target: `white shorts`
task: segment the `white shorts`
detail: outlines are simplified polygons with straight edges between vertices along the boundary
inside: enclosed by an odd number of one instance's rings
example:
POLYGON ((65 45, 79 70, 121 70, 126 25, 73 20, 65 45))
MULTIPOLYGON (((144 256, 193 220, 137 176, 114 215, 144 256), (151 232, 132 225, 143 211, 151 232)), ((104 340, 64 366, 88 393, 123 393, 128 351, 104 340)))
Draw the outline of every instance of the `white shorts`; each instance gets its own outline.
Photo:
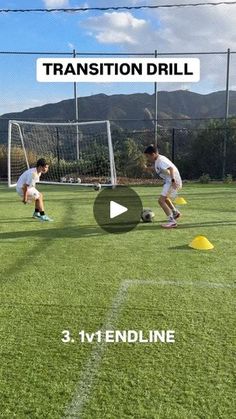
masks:
POLYGON ((178 193, 178 192, 182 187, 182 180, 180 179, 176 179, 177 186, 176 190, 175 187, 174 189, 171 181, 166 181, 163 186, 163 188, 161 194, 162 196, 169 197, 173 199, 175 199, 178 193))
MULTIPOLYGON (((29 203, 33 200, 35 200, 39 199, 40 196, 40 192, 34 187, 29 187, 27 191, 27 202, 29 203)), ((23 197, 24 195, 23 190, 20 188, 16 188, 16 190, 19 196, 23 197)))

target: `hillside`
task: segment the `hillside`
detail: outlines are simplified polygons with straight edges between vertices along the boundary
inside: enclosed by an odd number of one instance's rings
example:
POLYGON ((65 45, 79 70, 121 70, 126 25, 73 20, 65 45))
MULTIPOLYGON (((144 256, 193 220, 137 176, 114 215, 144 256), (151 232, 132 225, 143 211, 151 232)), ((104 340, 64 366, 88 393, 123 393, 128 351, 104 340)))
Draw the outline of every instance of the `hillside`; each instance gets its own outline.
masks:
MULTIPOLYGON (((109 96, 102 94, 79 98, 79 116, 80 120, 111 120, 113 128, 130 129, 150 129, 154 126, 152 120, 155 114, 155 97, 146 93, 126 95, 122 94, 109 96)), ((225 91, 220 91, 204 95, 184 90, 180 90, 171 92, 161 91, 158 94, 158 114, 159 124, 163 126, 182 126, 188 122, 189 126, 190 119, 203 118, 217 118, 224 117, 225 103, 225 91), (177 119, 183 120, 180 125, 177 119)), ((7 124, 9 119, 51 121, 71 121, 75 120, 74 102, 73 98, 62 101, 28 109, 21 112, 9 113, 0 116, 0 126, 1 142, 6 140, 7 124)), ((236 115, 236 91, 230 91, 230 115, 236 115)))

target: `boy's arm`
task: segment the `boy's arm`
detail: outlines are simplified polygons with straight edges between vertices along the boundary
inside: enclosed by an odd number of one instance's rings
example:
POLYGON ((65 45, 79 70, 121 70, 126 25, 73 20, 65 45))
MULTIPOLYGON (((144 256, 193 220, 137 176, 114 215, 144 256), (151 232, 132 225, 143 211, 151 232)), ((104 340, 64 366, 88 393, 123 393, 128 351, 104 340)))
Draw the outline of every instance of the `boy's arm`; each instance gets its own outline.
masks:
POLYGON ((149 166, 145 164, 143 167, 144 171, 147 173, 152 173, 154 170, 154 166, 149 166))
POLYGON ((177 185, 175 179, 174 171, 173 167, 169 167, 168 169, 169 171, 172 183, 172 185, 174 188, 175 190, 177 187, 177 185))
POLYGON ((22 202, 25 204, 27 203, 27 199, 28 189, 29 185, 25 184, 24 183, 22 190, 23 188, 23 198, 22 202))

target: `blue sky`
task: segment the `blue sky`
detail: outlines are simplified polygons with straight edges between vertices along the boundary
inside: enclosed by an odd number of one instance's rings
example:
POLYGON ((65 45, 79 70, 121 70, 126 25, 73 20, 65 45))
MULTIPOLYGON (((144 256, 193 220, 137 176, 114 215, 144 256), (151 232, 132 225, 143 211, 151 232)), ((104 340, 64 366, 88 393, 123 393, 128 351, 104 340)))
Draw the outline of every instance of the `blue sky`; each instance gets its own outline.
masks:
MULTIPOLYGON (((236 51, 236 37, 235 32, 236 6, 231 8, 218 6, 217 8, 181 9, 163 9, 153 11, 87 12, 70 14, 60 13, 12 13, 0 14, 0 27, 1 51, 21 51, 72 52, 73 48, 82 53, 91 52, 129 52, 151 52, 158 48, 159 52, 224 51, 229 47, 236 51)), ((37 56, 16 56, 0 55, 0 95, 2 99, 0 105, 0 115, 8 112, 17 111, 47 103, 56 102, 73 96, 73 85, 67 83, 61 84, 36 83, 35 63, 37 56)), ((200 83, 191 86, 181 85, 159 85, 159 90, 184 88, 203 93, 224 88, 225 80, 225 56, 204 57, 202 61, 202 78, 200 83)), ((93 6, 155 4, 155 1, 137 0, 89 0, 85 1, 75 0, 0 0, 0 8, 25 8, 93 6)), ((133 84, 120 83, 102 84, 78 84, 78 92, 80 96, 102 93, 110 94, 142 92, 153 93, 153 85, 145 83, 133 84)), ((232 86, 236 85, 236 74, 232 74, 232 86)), ((168 3, 168 0, 162 0, 161 4, 168 3)), ((172 4, 179 0, 171 0, 172 4)))

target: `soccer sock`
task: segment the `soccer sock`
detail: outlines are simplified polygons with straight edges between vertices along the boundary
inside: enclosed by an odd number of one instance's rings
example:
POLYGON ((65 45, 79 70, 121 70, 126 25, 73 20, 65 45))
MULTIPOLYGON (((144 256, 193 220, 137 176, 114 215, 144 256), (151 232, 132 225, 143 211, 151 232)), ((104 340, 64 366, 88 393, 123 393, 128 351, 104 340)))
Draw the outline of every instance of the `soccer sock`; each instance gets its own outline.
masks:
POLYGON ((40 211, 40 215, 42 216, 46 214, 45 213, 44 211, 40 211))
POLYGON ((167 204, 174 214, 178 212, 177 208, 175 207, 171 199, 169 198, 167 198, 168 203, 167 204), (169 206, 168 204, 169 202, 169 206))

